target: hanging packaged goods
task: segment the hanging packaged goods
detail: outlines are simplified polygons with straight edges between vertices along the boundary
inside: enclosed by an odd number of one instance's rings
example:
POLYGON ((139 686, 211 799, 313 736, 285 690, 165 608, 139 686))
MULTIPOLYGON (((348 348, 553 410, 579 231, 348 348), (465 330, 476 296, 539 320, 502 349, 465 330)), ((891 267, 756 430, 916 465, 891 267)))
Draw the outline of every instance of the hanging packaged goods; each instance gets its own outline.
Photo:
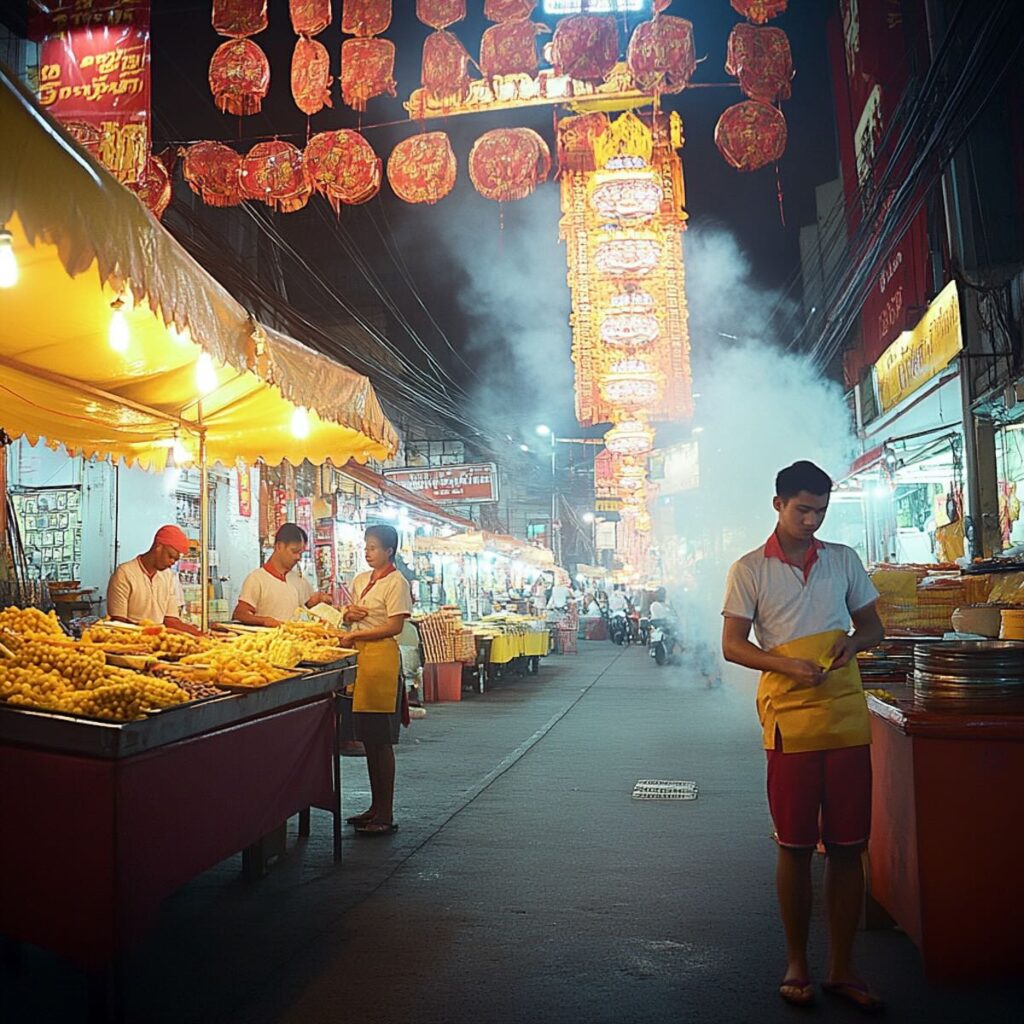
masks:
POLYGON ((216 207, 226 207, 238 205, 244 199, 240 178, 242 167, 242 159, 236 151, 219 142, 205 141, 193 145, 184 150, 183 177, 195 193, 199 194, 206 204, 216 207))
POLYGON ((330 25, 332 18, 332 9, 331 0, 289 0, 290 17, 293 29, 297 35, 314 36, 320 33, 330 25))
POLYGON ((380 189, 382 177, 382 163, 368 142, 354 130, 342 129, 335 131, 320 133, 311 137, 304 151, 305 175, 314 190, 325 196, 337 212, 342 204, 357 205, 372 199, 380 189))
POLYGON ((242 38, 263 32, 268 26, 267 0, 212 0, 212 26, 218 34, 232 38, 242 38))
POLYGON ((481 39, 480 68, 485 78, 492 79, 498 76, 518 74, 533 76, 538 68, 537 36, 547 31, 545 26, 525 20, 516 20, 492 26, 484 32, 481 39))
POLYGON ((330 74, 330 58, 326 47, 318 41, 301 36, 296 42, 291 65, 291 87, 292 95, 297 107, 308 115, 316 114, 326 106, 333 106, 329 91, 334 78, 330 74))
POLYGON ((523 128, 493 130, 486 133, 475 142, 469 157, 469 170, 471 181, 478 192, 486 198, 501 202, 524 199, 534 191, 536 185, 546 180, 551 167, 550 152, 546 143, 535 131, 523 128))
POLYGON ((751 22, 758 25, 762 25, 773 18, 785 12, 788 4, 786 0, 730 0, 732 8, 751 22))
POLYGON ((769 104, 748 100, 732 106, 723 112, 715 128, 715 143, 725 160, 737 170, 745 172, 753 171, 777 162, 785 150, 787 138, 787 128, 785 118, 779 110, 769 104))
POLYGON ((696 69, 696 55, 692 22, 682 18, 664 15, 639 24, 631 36, 627 50, 627 66, 637 88, 658 93, 679 93, 686 87, 696 69))
POLYGON ((770 104, 790 97, 794 71, 788 37, 783 30, 772 27, 758 27, 741 23, 734 27, 729 37, 725 69, 727 73, 738 77, 741 90, 750 99, 770 104))
POLYGON ((256 144, 242 160, 241 183, 244 195, 248 198, 260 200, 283 212, 293 212, 305 206, 312 191, 304 173, 302 152, 291 144, 279 140, 256 144))
POLYGON ((420 21, 436 30, 442 30, 466 18, 466 0, 416 0, 416 16, 420 21))
POLYGON ((242 116, 259 113, 264 99, 269 89, 270 77, 269 61, 260 47, 248 39, 240 38, 231 40, 219 46, 212 57, 209 69, 209 84, 217 106, 222 112, 242 116))
POLYGON ((438 30, 427 36, 423 47, 421 80, 431 99, 440 104, 461 102, 468 95, 470 82, 468 70, 471 59, 470 55, 458 38, 448 31, 438 30))
POLYGON ((431 132, 414 136, 397 144, 388 159, 387 171, 389 183, 397 196, 407 202, 433 204, 447 196, 455 185, 457 174, 457 162, 447 134, 443 132, 431 132))
POLYGON ((563 18, 557 23, 552 42, 552 62, 556 75, 566 75, 576 80, 591 82, 603 82, 618 60, 618 32, 615 17, 583 14, 563 18))
POLYGON ((485 18, 490 21, 499 23, 530 18, 536 7, 536 0, 485 0, 483 13, 485 18))
POLYGON ((386 39, 364 38, 345 39, 341 49, 341 86, 344 103, 358 111, 365 111, 367 102, 374 97, 386 94, 395 97, 397 85, 394 78, 395 50, 394 43, 386 39))
POLYGON ((342 0, 342 30, 343 34, 365 37, 375 36, 387 30, 392 21, 392 0, 342 0))

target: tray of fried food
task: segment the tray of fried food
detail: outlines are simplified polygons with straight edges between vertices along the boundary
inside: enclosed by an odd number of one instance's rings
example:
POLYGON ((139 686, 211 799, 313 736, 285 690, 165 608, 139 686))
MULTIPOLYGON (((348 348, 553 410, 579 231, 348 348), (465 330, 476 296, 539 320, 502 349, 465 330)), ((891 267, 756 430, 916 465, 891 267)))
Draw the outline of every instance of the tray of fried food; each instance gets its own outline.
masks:
POLYGON ((132 655, 151 654, 165 660, 198 653, 208 648, 212 643, 206 638, 168 629, 161 625, 147 624, 133 628, 120 623, 100 622, 86 629, 82 635, 82 642, 101 648, 107 653, 117 655, 132 655))
POLYGON ((65 635, 55 612, 44 613, 36 608, 20 608, 13 605, 0 610, 0 634, 7 633, 19 635, 26 634, 48 634, 60 637, 65 635))
POLYGON ((193 668, 208 670, 208 680, 225 689, 246 691, 263 687, 302 674, 293 668, 281 668, 264 659, 237 651, 232 643, 224 643, 199 654, 190 655, 180 660, 176 667, 188 671, 193 668))
POLYGON ((301 664, 316 666, 322 666, 340 662, 359 653, 354 649, 323 645, 318 645, 307 649, 301 664))

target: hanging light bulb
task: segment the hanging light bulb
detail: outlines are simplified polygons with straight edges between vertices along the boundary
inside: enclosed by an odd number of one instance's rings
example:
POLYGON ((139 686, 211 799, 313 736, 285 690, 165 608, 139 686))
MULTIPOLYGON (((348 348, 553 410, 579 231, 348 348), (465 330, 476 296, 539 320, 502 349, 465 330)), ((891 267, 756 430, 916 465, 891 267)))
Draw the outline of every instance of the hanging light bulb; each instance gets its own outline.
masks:
POLYGON ((167 326, 168 334, 175 343, 184 345, 192 341, 188 327, 180 329, 172 323, 167 326))
POLYGON ((13 248, 13 241, 12 234, 4 227, 0 232, 0 287, 7 288, 12 287, 18 283, 18 269, 17 262, 13 248))
POLYGON ((303 405, 295 408, 291 418, 291 431, 294 436, 299 439, 304 439, 308 437, 310 432, 310 423, 307 409, 303 405))
POLYGON ((200 354, 196 363, 195 372, 195 380, 197 389, 202 396, 208 394, 218 386, 218 381, 216 371, 211 356, 205 351, 200 354))
POLYGON ((112 312, 108 330, 108 343, 111 349, 122 354, 128 350, 131 338, 128 324, 123 311, 125 303, 122 297, 118 296, 110 304, 112 312))

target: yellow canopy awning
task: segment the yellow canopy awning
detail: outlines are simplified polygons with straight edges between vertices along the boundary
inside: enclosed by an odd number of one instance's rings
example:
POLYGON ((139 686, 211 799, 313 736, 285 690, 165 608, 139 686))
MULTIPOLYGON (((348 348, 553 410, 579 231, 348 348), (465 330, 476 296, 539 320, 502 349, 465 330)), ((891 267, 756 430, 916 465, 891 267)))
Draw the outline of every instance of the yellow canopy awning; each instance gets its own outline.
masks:
POLYGON ((12 436, 42 437, 83 455, 119 458, 161 470, 176 439, 196 461, 199 433, 205 433, 208 460, 281 462, 384 459, 397 449, 398 439, 367 378, 252 320, 247 311, 189 256, 143 205, 42 113, 21 86, 0 69, 0 131, 4 152, 0 167, 0 225, 11 231, 20 274, 16 286, 0 289, 0 425, 12 436), (115 352, 107 342, 113 301, 123 294, 130 339, 126 352, 115 352), (197 383, 196 363, 204 350, 214 362, 215 386, 202 395, 197 383), (307 436, 292 416, 299 405, 309 408, 307 436))

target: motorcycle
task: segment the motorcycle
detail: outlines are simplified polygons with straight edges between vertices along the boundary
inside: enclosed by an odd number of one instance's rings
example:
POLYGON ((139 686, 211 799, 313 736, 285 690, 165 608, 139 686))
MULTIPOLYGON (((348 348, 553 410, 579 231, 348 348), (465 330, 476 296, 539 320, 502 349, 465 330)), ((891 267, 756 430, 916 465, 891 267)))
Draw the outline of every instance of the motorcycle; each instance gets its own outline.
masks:
POLYGON ((631 641, 629 623, 624 612, 620 611, 610 613, 608 624, 608 637, 614 643, 621 646, 627 646, 631 641))
POLYGON ((649 644, 649 654, 659 667, 668 664, 678 664, 681 648, 676 631, 676 625, 672 620, 662 619, 657 619, 651 621, 649 644))

